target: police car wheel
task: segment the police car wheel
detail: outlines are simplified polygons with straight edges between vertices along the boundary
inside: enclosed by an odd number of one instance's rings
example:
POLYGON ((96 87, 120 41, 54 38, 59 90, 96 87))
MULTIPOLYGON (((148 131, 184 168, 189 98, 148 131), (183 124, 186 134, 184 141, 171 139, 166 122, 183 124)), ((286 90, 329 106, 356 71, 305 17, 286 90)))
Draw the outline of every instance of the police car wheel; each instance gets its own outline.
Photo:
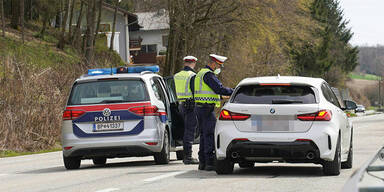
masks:
POLYGON ((64 157, 63 155, 63 159, 65 167, 65 168, 69 170, 74 169, 78 169, 80 167, 81 163, 81 159, 76 157, 64 157))
POLYGON ((164 136, 163 147, 160 153, 155 153, 154 157, 156 164, 168 164, 170 159, 170 148, 169 139, 169 135, 167 130, 164 131, 164 136))
POLYGON ((102 157, 99 157, 91 159, 93 160, 94 165, 105 165, 107 160, 107 158, 102 157))
POLYGON ((227 159, 223 159, 225 160, 216 160, 216 173, 219 174, 231 174, 233 171, 234 167, 234 163, 227 159))
POLYGON ((176 154, 177 160, 183 160, 184 158, 184 151, 182 150, 178 151, 176 151, 176 154))

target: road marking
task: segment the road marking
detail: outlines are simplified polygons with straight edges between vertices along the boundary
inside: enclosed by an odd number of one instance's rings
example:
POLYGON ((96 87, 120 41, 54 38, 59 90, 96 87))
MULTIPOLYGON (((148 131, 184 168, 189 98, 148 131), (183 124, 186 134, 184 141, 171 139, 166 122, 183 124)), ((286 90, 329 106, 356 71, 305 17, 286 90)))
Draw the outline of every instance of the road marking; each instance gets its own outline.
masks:
POLYGON ((104 189, 96 191, 97 192, 109 192, 121 190, 118 188, 106 188, 108 189, 104 189))
POLYGON ((165 178, 174 176, 182 174, 188 172, 186 171, 180 171, 176 172, 173 172, 165 174, 150 178, 144 180, 144 182, 152 182, 158 180, 164 179, 165 178))
POLYGON ((10 175, 8 174, 0 174, 0 177, 10 175))

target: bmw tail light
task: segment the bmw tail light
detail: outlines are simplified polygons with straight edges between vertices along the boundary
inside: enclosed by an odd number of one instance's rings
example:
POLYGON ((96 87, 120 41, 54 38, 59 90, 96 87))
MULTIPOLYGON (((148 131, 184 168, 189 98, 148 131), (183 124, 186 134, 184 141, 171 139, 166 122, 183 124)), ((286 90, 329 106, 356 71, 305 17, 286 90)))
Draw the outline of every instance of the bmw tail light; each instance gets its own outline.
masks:
POLYGON ((251 115, 238 113, 231 112, 227 110, 223 109, 220 113, 219 120, 231 120, 238 121, 247 120, 250 116, 251 115))
POLYGON ((78 110, 65 110, 63 113, 62 119, 65 120, 74 120, 78 118, 84 114, 85 112, 86 111, 78 110))
POLYGON ((330 121, 332 118, 332 114, 330 110, 320 110, 320 111, 313 113, 303 114, 297 115, 297 119, 301 120, 302 121, 330 121))
POLYGON ((160 114, 160 112, 159 112, 157 107, 153 105, 149 105, 151 106, 146 106, 134 107, 130 108, 129 111, 137 115, 142 116, 159 116, 160 114))

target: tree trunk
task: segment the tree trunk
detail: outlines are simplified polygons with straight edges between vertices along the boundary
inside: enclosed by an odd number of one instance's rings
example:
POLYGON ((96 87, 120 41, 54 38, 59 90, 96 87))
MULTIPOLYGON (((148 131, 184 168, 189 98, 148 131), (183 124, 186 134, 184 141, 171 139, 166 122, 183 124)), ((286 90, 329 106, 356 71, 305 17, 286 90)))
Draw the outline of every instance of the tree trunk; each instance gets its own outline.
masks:
POLYGON ((62 22, 62 16, 63 4, 63 0, 60 0, 59 2, 60 4, 59 9, 56 14, 55 21, 55 28, 59 28, 62 26, 60 26, 62 22))
POLYGON ((72 0, 70 7, 70 14, 69 23, 69 27, 68 40, 71 41, 72 35, 72 26, 73 14, 76 1, 74 0, 72 0))
POLYGON ((77 20, 76 27, 72 35, 72 44, 74 47, 76 43, 79 38, 80 36, 81 38, 81 26, 83 14, 84 1, 82 0, 81 1, 80 9, 79 14, 79 16, 77 20))
POLYGON ((20 20, 22 31, 21 30, 22 36, 22 42, 24 45, 25 37, 24 22, 24 0, 20 0, 20 20))
POLYGON ((12 11, 11 26, 12 28, 17 29, 19 24, 20 13, 19 4, 20 2, 16 0, 11 1, 12 3, 12 11))
POLYGON ((4 8, 3 0, 0 0, 0 4, 1 18, 2 22, 1 20, 2 24, 2 36, 5 37, 5 21, 4 14, 4 10, 3 6, 4 8))
POLYGON ((43 21, 43 24, 42 29, 40 33, 40 37, 43 38, 45 33, 46 27, 47 29, 47 25, 49 18, 47 17, 45 17, 43 21))
POLYGON ((68 17, 69 8, 70 0, 66 0, 65 4, 64 17, 62 18, 61 29, 61 36, 57 47, 60 49, 64 49, 65 41, 65 30, 68 17))
POLYGON ((33 18, 33 12, 32 14, 33 10, 33 0, 30 0, 29 3, 29 20, 32 20, 33 18))
POLYGON ((99 4, 98 11, 99 11, 98 16, 96 28, 95 33, 95 37, 93 43, 93 45, 95 45, 96 39, 99 31, 101 19, 102 10, 103 0, 99 0, 99 4))
POLYGON ((113 22, 112 32, 111 37, 110 46, 110 50, 113 51, 114 43, 113 44, 114 40, 115 30, 116 21, 118 6, 119 1, 117 0, 115 0, 115 8, 113 22))
POLYGON ((94 49, 93 44, 94 35, 95 21, 95 15, 96 5, 95 1, 91 0, 88 0, 87 17, 87 23, 86 42, 85 57, 88 64, 88 65, 93 62, 94 49))

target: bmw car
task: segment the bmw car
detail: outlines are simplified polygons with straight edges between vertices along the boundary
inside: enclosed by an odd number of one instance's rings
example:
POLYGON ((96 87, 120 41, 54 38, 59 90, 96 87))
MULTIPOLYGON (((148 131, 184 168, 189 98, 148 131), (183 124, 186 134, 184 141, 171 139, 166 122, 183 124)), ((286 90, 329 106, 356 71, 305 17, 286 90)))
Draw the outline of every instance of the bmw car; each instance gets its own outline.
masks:
POLYGON ((319 78, 279 76, 273 77, 266 77, 248 78, 241 81, 236 88, 229 101, 222 107, 216 126, 215 132, 216 172, 220 174, 228 174, 233 172, 234 164, 238 163, 241 168, 248 168, 253 167, 255 163, 281 162, 296 163, 309 163, 322 164, 324 175, 339 175, 341 168, 351 168, 353 157, 353 127, 344 110, 353 110, 351 106, 345 107, 340 102, 327 82, 319 78))
POLYGON ((171 151, 177 151, 178 160, 182 158, 182 152, 178 146, 182 146, 183 124, 182 120, 178 115, 176 97, 173 91, 162 77, 153 72, 158 72, 158 66, 152 67, 138 67, 103 69, 92 69, 85 75, 76 80, 73 85, 67 104, 63 113, 62 132, 63 158, 66 169, 75 169, 79 168, 83 159, 92 159, 95 165, 105 165, 108 158, 153 156, 156 164, 168 164, 171 151))

